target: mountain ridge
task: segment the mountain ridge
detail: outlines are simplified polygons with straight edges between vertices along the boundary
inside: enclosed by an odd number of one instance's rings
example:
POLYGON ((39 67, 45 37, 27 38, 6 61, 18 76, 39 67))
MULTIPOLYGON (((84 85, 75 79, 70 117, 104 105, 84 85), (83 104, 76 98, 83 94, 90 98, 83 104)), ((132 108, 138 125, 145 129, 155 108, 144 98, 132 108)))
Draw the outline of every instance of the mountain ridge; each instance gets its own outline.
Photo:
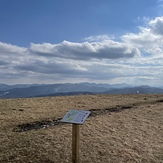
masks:
POLYGON ((101 84, 93 83, 88 83, 84 82, 86 83, 79 83, 71 84, 73 83, 57 84, 22 84, 12 85, 0 84, 0 98, 20 98, 35 97, 54 96, 63 96, 70 95, 89 94, 163 94, 163 89, 158 87, 151 87, 147 85, 138 86, 134 86, 126 84, 127 83, 117 84, 112 84, 114 85, 109 84, 105 84, 99 83, 101 84))

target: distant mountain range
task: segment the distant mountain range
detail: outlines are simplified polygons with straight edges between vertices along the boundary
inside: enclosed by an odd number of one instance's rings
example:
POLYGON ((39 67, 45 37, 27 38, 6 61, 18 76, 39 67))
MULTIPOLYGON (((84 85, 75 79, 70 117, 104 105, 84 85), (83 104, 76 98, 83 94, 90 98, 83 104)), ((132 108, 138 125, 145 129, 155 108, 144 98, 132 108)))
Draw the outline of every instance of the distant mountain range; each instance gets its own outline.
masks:
POLYGON ((76 95, 83 94, 139 94, 163 94, 163 90, 162 88, 146 86, 134 86, 123 83, 121 84, 112 84, 114 85, 109 84, 105 84, 87 83, 78 83, 74 84, 68 83, 64 83, 66 84, 22 84, 12 85, 0 84, 0 98, 20 98, 35 97, 54 96, 76 95))

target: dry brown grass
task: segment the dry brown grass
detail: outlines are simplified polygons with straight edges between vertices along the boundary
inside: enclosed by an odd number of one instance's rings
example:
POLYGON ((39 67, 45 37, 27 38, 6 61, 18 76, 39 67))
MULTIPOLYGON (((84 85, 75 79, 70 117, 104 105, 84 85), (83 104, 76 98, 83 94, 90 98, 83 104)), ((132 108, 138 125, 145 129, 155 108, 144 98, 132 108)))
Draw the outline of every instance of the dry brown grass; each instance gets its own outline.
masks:
POLYGON ((23 163, 27 162, 40 163, 67 163, 71 162, 71 141, 72 125, 70 124, 59 125, 43 129, 31 130, 24 132, 13 132, 17 125, 35 122, 45 120, 52 120, 56 118, 62 118, 69 109, 75 109, 86 110, 95 109, 100 110, 114 108, 121 106, 132 106, 131 108, 117 112, 111 112, 89 117, 84 125, 80 126, 80 163, 113 163, 141 162, 145 163, 149 162, 154 163, 163 163, 163 157, 163 95, 88 95, 82 96, 57 97, 36 98, 18 99, 0 99, 0 162, 3 163, 10 162, 23 163))

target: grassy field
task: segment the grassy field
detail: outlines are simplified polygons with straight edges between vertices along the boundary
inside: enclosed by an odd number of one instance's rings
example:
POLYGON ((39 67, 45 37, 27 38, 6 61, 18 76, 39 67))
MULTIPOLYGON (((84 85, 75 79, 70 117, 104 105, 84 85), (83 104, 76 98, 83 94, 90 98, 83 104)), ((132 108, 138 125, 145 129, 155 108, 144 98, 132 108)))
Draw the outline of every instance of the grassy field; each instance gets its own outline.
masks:
POLYGON ((9 162, 16 163, 71 163, 72 124, 61 124, 59 121, 69 109, 91 110, 91 115, 84 124, 80 126, 80 162, 83 163, 134 163, 163 163, 163 95, 81 95, 79 96, 53 97, 37 98, 15 99, 0 99, 0 163, 5 163, 9 162))

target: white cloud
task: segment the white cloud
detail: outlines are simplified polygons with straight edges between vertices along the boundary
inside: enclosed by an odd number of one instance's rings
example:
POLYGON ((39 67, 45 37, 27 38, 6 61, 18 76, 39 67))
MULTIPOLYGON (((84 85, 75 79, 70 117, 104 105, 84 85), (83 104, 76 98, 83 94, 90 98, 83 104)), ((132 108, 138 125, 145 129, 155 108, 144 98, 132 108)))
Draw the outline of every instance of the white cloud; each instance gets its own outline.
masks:
POLYGON ((30 50, 31 52, 41 56, 65 58, 66 59, 84 60, 99 59, 112 59, 125 58, 129 58, 140 55, 139 54, 139 50, 131 45, 129 45, 125 43, 117 42, 110 40, 104 40, 106 41, 98 42, 90 42, 92 43, 86 42, 80 43, 76 43, 65 41, 59 44, 51 44, 47 43, 39 44, 31 44, 30 50))
POLYGON ((39 44, 31 43, 30 47, 26 48, 0 42, 0 83, 4 82, 12 84, 16 82, 23 83, 36 83, 75 82, 87 81, 111 83, 115 82, 120 83, 125 82, 131 84, 141 84, 162 85, 163 75, 163 24, 163 17, 158 17, 149 21, 146 25, 139 27, 139 33, 128 33, 122 36, 121 37, 121 41, 116 41, 105 35, 92 37, 87 37, 87 41, 80 43, 65 41, 58 44, 45 43, 39 44))
POLYGON ((155 19, 150 21, 149 24, 151 27, 151 32, 152 32, 158 35, 163 35, 163 17, 159 17, 155 18, 155 19))
POLYGON ((134 46, 135 46, 143 51, 151 54, 152 55, 157 55, 161 53, 163 53, 163 21, 163 17, 158 17, 148 22, 148 26, 146 27, 139 27, 140 31, 139 33, 129 33, 121 37, 123 41, 134 46))
POLYGON ((1 56, 4 52, 4 54, 8 53, 6 54, 12 54, 12 55, 16 53, 23 53, 21 54, 25 53, 26 49, 27 48, 20 47, 13 45, 5 43, 0 42, 0 48, 1 56))
MULTIPOLYGON (((131 58, 138 53, 136 49, 134 53, 133 46, 129 46, 126 44, 116 42, 109 40, 102 42, 95 42, 91 43, 87 42, 81 43, 74 43, 66 41, 56 45, 47 43, 41 44, 31 44, 31 47, 22 49, 22 48, 16 47, 14 51, 9 56, 7 52, 8 47, 9 51, 15 46, 8 44, 9 45, 4 44, 4 47, 8 46, 4 56, 1 50, 5 48, 1 48, 0 51, 1 58, 8 57, 6 61, 1 60, 1 68, 0 75, 7 79, 21 79, 24 81, 33 80, 37 78, 39 79, 44 77, 57 81, 60 79, 72 79, 99 80, 110 80, 116 78, 120 76, 124 76, 123 72, 122 74, 123 69, 129 69, 126 66, 116 63, 118 58, 127 57, 124 55, 130 55, 131 58), (7 73, 4 76, 4 70, 7 73)), ((41 81, 45 81, 43 78, 41 81)))
POLYGON ((113 40, 115 37, 112 35, 97 35, 95 36, 90 36, 85 38, 84 40, 87 41, 92 42, 96 41, 100 41, 111 40, 109 39, 113 40))

